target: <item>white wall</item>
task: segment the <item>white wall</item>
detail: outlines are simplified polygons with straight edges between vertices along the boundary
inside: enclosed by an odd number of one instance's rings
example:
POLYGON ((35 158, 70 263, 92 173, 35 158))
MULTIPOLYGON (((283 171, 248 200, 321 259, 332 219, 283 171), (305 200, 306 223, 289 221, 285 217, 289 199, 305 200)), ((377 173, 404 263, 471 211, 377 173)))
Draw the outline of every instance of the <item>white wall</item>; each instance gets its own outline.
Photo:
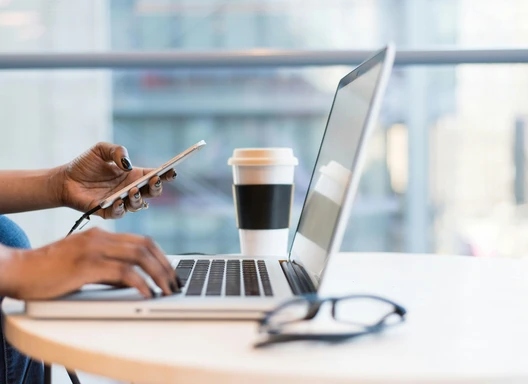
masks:
MULTIPOLYGON (((111 139, 111 80, 109 71, 0 71, 0 168, 5 169, 31 169, 52 167, 69 161, 98 141, 111 139)), ((30 0, 32 1, 9 2, 4 6, 0 6, 0 52, 69 51, 95 51, 104 50, 108 47, 107 27, 107 5, 105 1, 62 1, 30 0)), ((64 236, 80 214, 65 208, 12 215, 9 216, 22 226, 28 234, 33 246, 39 246, 64 236)), ((113 224, 96 219, 99 225, 108 228, 113 224)))

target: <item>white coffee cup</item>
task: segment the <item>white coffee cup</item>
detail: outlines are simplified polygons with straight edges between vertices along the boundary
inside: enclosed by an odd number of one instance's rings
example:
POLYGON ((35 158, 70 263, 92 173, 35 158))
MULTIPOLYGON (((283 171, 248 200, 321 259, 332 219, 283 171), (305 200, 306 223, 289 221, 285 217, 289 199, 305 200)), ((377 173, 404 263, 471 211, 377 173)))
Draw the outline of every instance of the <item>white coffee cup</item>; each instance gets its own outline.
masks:
POLYGON ((327 197, 338 205, 342 204, 345 191, 351 176, 350 170, 332 159, 328 164, 321 167, 319 171, 319 177, 314 188, 314 192, 318 193, 327 197))
POLYGON ((344 198, 351 175, 350 170, 332 159, 328 164, 319 167, 315 175, 316 179, 313 189, 308 194, 304 209, 310 212, 309 215, 318 218, 318 225, 305 225, 302 221, 296 234, 295 246, 292 252, 294 257, 302 258, 304 266, 306 270, 315 272, 314 276, 319 276, 325 264, 325 260, 328 255, 329 247, 331 240, 333 239, 336 222, 343 203, 344 198))
POLYGON ((241 253, 248 256, 279 256, 286 255, 288 251, 288 239, 292 202, 293 204, 294 170, 299 161, 294 156, 291 148, 239 148, 234 150, 233 155, 228 161, 233 171, 233 194, 239 233, 241 253))

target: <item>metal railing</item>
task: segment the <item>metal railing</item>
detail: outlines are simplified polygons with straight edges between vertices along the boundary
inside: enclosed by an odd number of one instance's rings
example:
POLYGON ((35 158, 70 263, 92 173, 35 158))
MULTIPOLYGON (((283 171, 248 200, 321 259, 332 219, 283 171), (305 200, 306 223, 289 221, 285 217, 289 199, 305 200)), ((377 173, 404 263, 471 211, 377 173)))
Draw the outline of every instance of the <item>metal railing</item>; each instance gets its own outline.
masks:
MULTIPOLYGON (((91 69, 120 68, 124 69, 145 68, 218 68, 241 67, 291 67, 349 65, 357 65, 374 52, 369 50, 315 51, 273 50, 263 49, 251 49, 246 51, 198 52, 179 51, 155 52, 108 52, 86 53, 0 53, 0 69, 91 69)), ((442 50, 400 50, 396 52, 395 65, 439 65, 528 63, 528 49, 444 49, 442 50)))

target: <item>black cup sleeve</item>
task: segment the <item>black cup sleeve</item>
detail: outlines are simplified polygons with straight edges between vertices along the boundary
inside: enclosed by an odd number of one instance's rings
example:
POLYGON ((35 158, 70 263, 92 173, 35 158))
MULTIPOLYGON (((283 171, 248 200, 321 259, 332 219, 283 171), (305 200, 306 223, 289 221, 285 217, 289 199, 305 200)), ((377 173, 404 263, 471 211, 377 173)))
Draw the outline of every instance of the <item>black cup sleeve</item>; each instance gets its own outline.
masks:
POLYGON ((293 185, 289 184, 269 184, 265 185, 258 184, 254 185, 233 185, 233 192, 237 218, 237 226, 241 229, 257 230, 268 229, 280 229, 289 228, 290 216, 293 193, 293 185))

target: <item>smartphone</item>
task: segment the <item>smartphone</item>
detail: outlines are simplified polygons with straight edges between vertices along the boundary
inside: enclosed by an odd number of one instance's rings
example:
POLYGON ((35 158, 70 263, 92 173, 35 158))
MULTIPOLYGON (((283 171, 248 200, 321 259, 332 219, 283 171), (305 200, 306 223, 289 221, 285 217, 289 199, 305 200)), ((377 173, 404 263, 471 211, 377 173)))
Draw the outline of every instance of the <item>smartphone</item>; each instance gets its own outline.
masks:
POLYGON ((135 187, 140 188, 147 184, 154 175, 160 176, 168 171, 175 165, 181 162, 192 154, 203 148, 207 143, 203 140, 200 141, 168 161, 158 168, 150 172, 144 176, 136 180, 119 191, 106 198, 100 203, 100 207, 104 209, 112 205, 117 200, 126 198, 130 190, 135 187))

